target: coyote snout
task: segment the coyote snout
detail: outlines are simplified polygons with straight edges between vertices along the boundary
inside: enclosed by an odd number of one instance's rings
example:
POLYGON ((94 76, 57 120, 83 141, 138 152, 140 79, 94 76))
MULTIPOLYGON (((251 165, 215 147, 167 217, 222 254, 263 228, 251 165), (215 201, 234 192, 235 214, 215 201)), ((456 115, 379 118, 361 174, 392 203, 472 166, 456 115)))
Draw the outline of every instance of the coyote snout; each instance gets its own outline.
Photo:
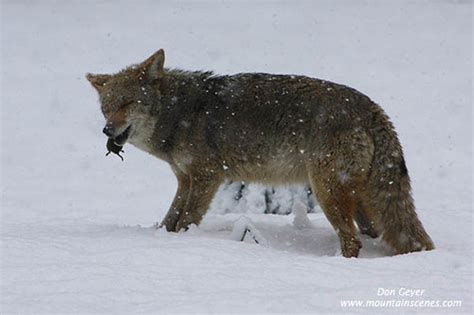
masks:
POLYGON ((109 138, 117 145, 122 146, 126 143, 130 135, 131 127, 131 126, 126 127, 125 130, 121 131, 116 128, 112 125, 107 124, 103 129, 103 133, 109 138))
POLYGON ((164 68, 164 51, 160 50, 145 61, 113 75, 87 75, 88 79, 99 93, 103 112, 107 122, 103 132, 108 136, 107 147, 110 153, 120 154, 122 146, 127 142, 169 163, 177 178, 178 188, 175 198, 162 224, 169 232, 185 229, 191 224, 199 224, 205 214, 214 195, 224 180, 255 181, 272 185, 297 183, 310 184, 325 214, 339 236, 342 253, 345 257, 357 257, 360 249, 359 233, 383 238, 398 254, 433 249, 434 245, 417 216, 411 193, 410 181, 399 140, 391 122, 380 106, 361 93, 351 88, 330 82, 297 75, 278 75, 259 73, 246 73, 228 76, 219 76, 209 72, 191 72, 164 68))
POLYGON ((112 126, 108 124, 103 128, 103 133, 110 138, 111 136, 112 138, 115 134, 115 128, 112 126))

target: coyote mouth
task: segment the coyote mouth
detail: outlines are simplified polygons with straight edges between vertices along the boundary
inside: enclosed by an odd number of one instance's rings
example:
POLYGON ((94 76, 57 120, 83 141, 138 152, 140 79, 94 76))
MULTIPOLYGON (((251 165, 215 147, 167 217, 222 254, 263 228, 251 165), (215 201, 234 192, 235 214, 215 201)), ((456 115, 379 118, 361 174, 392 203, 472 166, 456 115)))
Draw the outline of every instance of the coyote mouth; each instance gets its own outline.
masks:
POLYGON ((112 139, 113 143, 118 146, 123 146, 126 142, 127 141, 130 134, 131 126, 130 126, 126 128, 125 131, 118 135, 109 139, 112 139))

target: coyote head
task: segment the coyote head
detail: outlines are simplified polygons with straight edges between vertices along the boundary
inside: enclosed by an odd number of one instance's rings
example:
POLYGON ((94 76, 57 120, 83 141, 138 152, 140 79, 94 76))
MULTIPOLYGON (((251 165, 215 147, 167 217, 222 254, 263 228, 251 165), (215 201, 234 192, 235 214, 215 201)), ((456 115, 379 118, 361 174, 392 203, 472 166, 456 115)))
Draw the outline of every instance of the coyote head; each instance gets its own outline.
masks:
POLYGON ((129 67, 116 74, 87 74, 86 78, 99 93, 101 105, 101 109, 106 121, 103 133, 112 140, 115 145, 119 146, 123 146, 127 140, 135 134, 143 121, 155 108, 160 97, 159 86, 161 79, 164 75, 164 51, 161 49, 154 54, 142 63, 135 65, 129 67))

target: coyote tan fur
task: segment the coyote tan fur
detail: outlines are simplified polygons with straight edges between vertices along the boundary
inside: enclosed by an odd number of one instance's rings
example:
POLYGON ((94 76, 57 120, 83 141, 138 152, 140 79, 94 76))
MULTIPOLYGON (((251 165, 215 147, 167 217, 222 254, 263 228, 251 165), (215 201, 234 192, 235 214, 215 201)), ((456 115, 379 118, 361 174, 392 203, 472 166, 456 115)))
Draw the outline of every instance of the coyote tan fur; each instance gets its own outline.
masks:
POLYGON ((224 180, 255 181, 271 185, 301 183, 310 183, 325 214, 339 236, 342 252, 345 257, 357 257, 361 246, 357 231, 375 237, 380 236, 398 253, 433 249, 434 245, 417 217, 411 194, 410 181, 399 140, 391 122, 382 109, 366 96, 351 88, 330 82, 298 75, 278 75, 259 73, 245 73, 234 75, 215 75, 211 72, 192 72, 164 68, 164 51, 160 50, 145 61, 112 75, 87 74, 87 78, 99 93, 102 111, 107 121, 103 131, 109 138, 108 149, 117 152, 127 142, 169 163, 177 178, 178 188, 175 198, 162 224, 168 231, 178 231, 192 224, 199 224, 219 186, 224 180))

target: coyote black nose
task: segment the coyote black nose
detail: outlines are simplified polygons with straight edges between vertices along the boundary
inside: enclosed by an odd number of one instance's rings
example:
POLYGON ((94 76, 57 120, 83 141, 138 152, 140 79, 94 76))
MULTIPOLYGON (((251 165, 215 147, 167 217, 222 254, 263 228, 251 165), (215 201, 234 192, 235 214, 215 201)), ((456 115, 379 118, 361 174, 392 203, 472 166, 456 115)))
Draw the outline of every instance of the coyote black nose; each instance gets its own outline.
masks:
POLYGON ((113 132, 113 128, 109 126, 105 126, 103 129, 103 133, 109 137, 112 137, 114 133, 113 132))

